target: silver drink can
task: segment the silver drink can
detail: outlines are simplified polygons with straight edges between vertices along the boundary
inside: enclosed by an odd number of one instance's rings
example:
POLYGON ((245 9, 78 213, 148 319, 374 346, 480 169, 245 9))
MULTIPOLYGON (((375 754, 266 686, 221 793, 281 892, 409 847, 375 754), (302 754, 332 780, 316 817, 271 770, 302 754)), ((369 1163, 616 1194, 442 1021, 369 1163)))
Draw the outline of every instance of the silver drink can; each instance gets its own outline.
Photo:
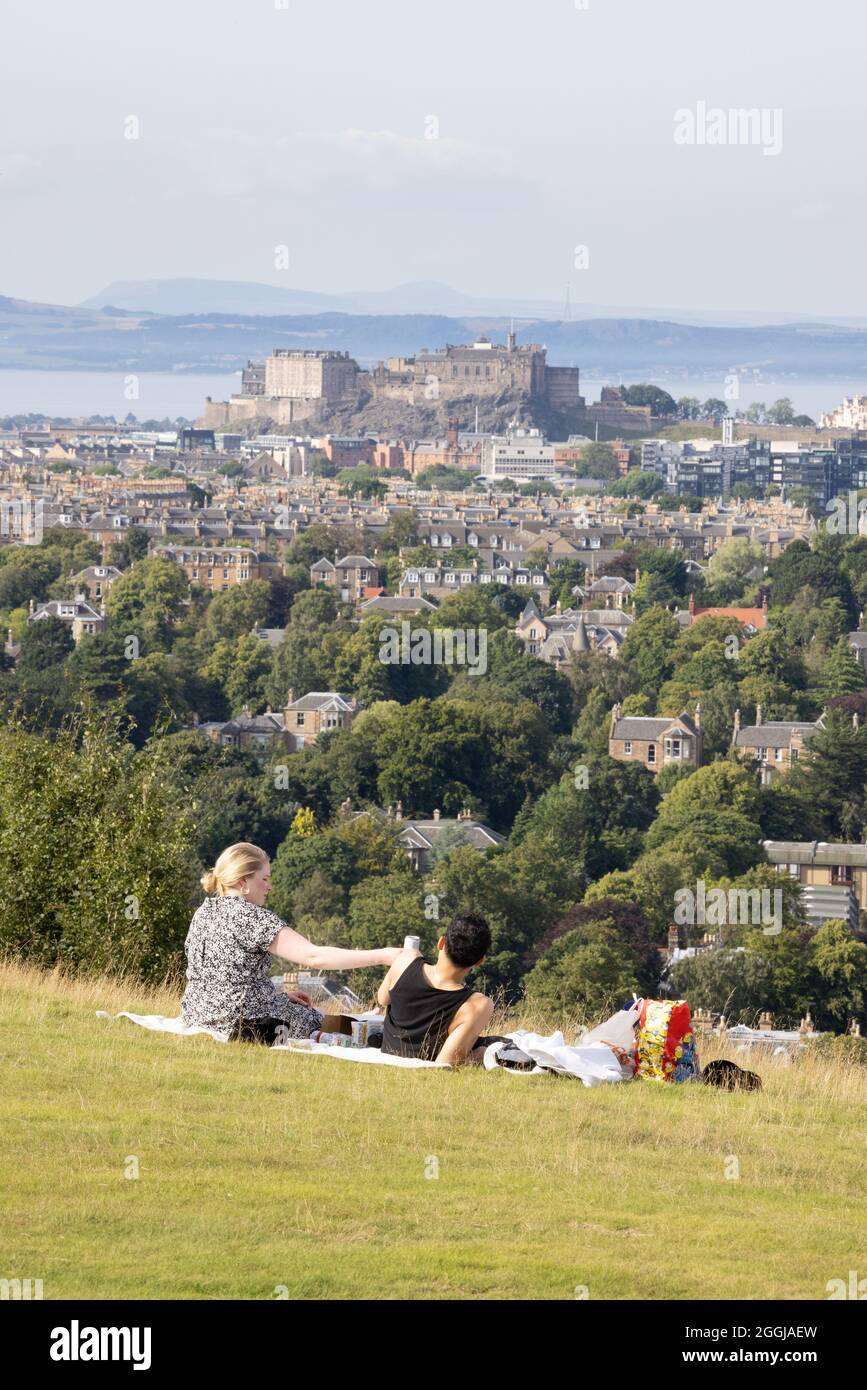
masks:
POLYGON ((420 950, 420 937, 416 935, 407 935, 404 940, 403 947, 404 950, 420 950))

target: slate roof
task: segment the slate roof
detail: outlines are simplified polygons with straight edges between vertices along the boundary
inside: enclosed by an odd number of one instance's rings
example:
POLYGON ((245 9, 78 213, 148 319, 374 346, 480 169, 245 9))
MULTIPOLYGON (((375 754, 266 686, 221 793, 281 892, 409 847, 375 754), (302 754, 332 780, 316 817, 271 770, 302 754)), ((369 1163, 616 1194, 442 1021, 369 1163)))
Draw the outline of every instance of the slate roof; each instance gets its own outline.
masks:
POLYGON ((748 726, 739 730, 735 736, 734 743, 736 747, 747 748, 786 748, 790 747, 793 734, 798 732, 807 736, 814 733, 822 726, 818 723, 784 722, 769 721, 760 725, 748 726))
POLYGON ((334 708, 342 712, 353 712, 356 708, 356 703, 337 692, 310 692, 287 705, 288 710, 305 712, 334 708))
POLYGON ((827 866, 850 866, 867 868, 867 845, 861 844, 822 842, 791 842, 766 840, 762 844, 767 857, 771 863, 778 864, 788 863, 827 866))
POLYGON ((613 739, 621 740, 656 741, 673 727, 678 726, 691 736, 696 737, 698 732, 690 715, 683 713, 673 718, 637 717, 621 717, 615 721, 611 735, 613 739))

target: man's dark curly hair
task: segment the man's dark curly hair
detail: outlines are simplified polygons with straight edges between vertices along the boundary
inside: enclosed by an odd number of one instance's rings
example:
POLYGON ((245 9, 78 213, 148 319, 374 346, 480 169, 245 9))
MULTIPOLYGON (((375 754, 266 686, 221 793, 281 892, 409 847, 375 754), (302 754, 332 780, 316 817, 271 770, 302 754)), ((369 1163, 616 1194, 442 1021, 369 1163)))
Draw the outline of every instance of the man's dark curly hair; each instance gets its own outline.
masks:
POLYGON ((491 933, 487 922, 481 915, 469 913, 455 916, 448 925, 445 934, 445 950, 451 961, 460 968, 467 968, 477 964, 486 955, 491 943, 491 933))

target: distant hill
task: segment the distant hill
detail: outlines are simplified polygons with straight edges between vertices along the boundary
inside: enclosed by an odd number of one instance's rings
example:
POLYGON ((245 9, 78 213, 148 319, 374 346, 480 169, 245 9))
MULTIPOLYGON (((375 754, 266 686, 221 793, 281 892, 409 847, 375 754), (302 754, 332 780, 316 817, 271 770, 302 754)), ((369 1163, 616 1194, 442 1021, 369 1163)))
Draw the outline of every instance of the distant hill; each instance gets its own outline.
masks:
MULTIPOLYGON (((470 341, 481 332, 502 343, 511 323, 507 315, 321 311, 251 315, 232 310, 162 314, 143 304, 134 309, 118 284, 107 289, 106 307, 52 305, 0 297, 0 367, 126 371, 234 372, 251 357, 262 358, 277 346, 348 351, 364 366, 391 355, 411 355, 420 349, 470 341)), ((808 323, 754 327, 686 324, 673 321, 623 317, 558 321, 528 316, 514 319, 518 342, 543 342, 552 365, 578 365, 589 377, 611 379, 638 374, 664 384, 666 376, 711 373, 721 378, 727 371, 760 369, 765 376, 851 376, 854 382, 867 378, 867 333, 865 329, 808 323)))
MULTIPOLYGON (((672 321, 689 325, 747 327, 821 322, 817 315, 723 308, 686 311, 672 306, 609 305, 575 302, 566 313, 565 297, 559 301, 514 298, 507 296, 482 297, 469 295, 437 280, 413 281, 380 291, 354 291, 336 294, 307 291, 256 282, 187 278, 113 282, 78 306, 96 310, 111 306, 129 311, 169 315, 225 313, 266 316, 340 312, 359 315, 430 315, 452 317, 510 317, 554 321, 584 321, 604 318, 672 321)), ((820 320, 841 326, 867 327, 867 318, 848 318, 832 315, 820 320)))

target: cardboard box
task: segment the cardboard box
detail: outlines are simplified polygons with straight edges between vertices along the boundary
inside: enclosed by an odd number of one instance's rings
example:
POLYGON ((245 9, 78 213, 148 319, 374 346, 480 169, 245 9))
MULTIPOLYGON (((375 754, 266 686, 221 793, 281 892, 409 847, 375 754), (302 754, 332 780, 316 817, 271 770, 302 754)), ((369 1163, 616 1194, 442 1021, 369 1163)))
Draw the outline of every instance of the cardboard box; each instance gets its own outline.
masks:
POLYGON ((322 1019, 321 1028, 322 1032, 336 1033, 349 1036, 351 1035, 351 1028, 352 1016, 337 1014, 324 1014, 322 1019))

